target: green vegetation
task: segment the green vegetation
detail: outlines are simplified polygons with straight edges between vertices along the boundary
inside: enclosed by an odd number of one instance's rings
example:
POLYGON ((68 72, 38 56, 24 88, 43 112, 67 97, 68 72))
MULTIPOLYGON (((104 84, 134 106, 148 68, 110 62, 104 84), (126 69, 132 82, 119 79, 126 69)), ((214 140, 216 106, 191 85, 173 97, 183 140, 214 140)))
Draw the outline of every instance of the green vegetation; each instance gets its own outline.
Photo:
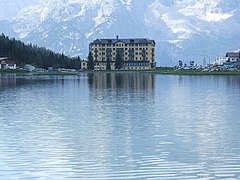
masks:
POLYGON ((54 53, 54 52, 50 50, 45 48, 41 48, 35 45, 30 44, 26 45, 20 41, 15 39, 11 39, 3 34, 1 35, 0 36, 0 57, 9 57, 13 58, 16 62, 18 66, 22 67, 26 64, 30 64, 36 67, 41 68, 47 69, 49 67, 58 68, 79 69, 80 69, 80 57, 72 58, 68 57, 63 54, 54 53))
POLYGON ((33 75, 44 75, 42 76, 48 75, 52 75, 50 76, 55 75, 65 75, 63 76, 68 75, 76 75, 79 73, 75 72, 34 72, 33 75))
POLYGON ((115 69, 122 69, 123 65, 123 57, 120 53, 119 50, 116 55, 115 69))
POLYGON ((93 57, 91 52, 89 52, 87 64, 87 69, 90 70, 94 70, 94 64, 93 57))
POLYGON ((111 66, 110 61, 108 58, 106 65, 106 70, 111 70, 111 66))
POLYGON ((148 70, 144 72, 149 72, 158 74, 162 74, 177 75, 240 75, 240 71, 210 71, 194 70, 187 70, 183 69, 177 70, 175 68, 169 67, 160 67, 162 68, 158 68, 154 70, 148 70))
POLYGON ((27 73, 29 72, 25 70, 15 69, 0 69, 0 73, 27 73))

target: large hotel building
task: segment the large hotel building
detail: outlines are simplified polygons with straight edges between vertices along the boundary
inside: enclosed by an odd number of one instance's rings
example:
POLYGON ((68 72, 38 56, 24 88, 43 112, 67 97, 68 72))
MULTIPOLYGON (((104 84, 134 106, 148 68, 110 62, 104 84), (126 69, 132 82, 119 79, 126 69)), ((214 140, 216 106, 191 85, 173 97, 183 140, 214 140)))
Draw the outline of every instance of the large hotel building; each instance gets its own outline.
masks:
POLYGON ((107 62, 109 61, 111 65, 111 69, 115 68, 115 64, 117 52, 121 54, 123 61, 123 69, 128 70, 150 69, 154 69, 156 67, 155 54, 155 41, 144 38, 142 39, 119 39, 117 35, 116 39, 97 39, 92 42, 89 46, 89 50, 92 54, 94 61, 95 65, 95 69, 100 70, 105 70, 106 68, 107 62))

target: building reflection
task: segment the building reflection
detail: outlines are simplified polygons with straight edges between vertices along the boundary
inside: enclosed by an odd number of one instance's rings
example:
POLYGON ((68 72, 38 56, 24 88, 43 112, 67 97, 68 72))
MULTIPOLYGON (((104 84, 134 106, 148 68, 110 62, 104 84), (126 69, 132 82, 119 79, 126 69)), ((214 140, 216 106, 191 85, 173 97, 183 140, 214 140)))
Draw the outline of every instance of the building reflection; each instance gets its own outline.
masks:
POLYGON ((125 91, 131 91, 138 92, 148 90, 154 90, 155 88, 155 77, 153 74, 141 73, 128 73, 124 72, 116 73, 108 73, 100 72, 98 73, 89 73, 88 75, 88 79, 89 85, 91 90, 104 90, 109 89, 114 90, 121 89, 125 91))
MULTIPOLYGON (((135 154, 151 151, 147 147, 153 147, 153 141, 149 141, 145 136, 151 137, 152 119, 154 119, 155 115, 153 108, 155 107, 155 84, 156 78, 155 74, 134 72, 97 72, 88 74, 89 92, 91 106, 90 107, 91 114, 89 118, 94 120, 94 128, 92 134, 88 136, 93 136, 92 139, 100 138, 100 144, 96 147, 100 147, 90 157, 101 157, 103 152, 108 151, 109 160, 111 164, 116 163, 116 157, 126 157, 124 162, 126 169, 131 168, 131 162, 127 162, 127 159, 134 159, 135 154), (138 145, 140 140, 145 145, 138 145)), ((99 162, 105 160, 97 158, 99 162)))

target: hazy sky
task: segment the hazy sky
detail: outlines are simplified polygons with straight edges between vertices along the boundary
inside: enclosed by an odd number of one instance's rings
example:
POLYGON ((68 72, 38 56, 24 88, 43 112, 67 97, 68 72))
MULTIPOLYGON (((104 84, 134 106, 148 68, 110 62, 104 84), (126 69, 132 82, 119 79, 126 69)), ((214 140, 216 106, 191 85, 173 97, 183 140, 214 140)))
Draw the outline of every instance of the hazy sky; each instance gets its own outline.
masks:
POLYGON ((37 1, 38 0, 0 0, 0 5, 1 11, 0 16, 0 20, 11 20, 17 13, 20 9, 24 7, 37 1))

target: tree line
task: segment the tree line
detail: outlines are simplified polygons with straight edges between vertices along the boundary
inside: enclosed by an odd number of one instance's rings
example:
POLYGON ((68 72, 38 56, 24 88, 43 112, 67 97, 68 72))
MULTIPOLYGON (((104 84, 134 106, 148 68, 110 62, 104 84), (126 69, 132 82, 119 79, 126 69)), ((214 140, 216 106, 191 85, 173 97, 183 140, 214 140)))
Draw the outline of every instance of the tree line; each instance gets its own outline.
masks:
POLYGON ((1 35, 0 36, 0 57, 9 57, 14 59, 19 67, 23 67, 26 64, 30 64, 36 67, 41 68, 47 69, 49 67, 58 68, 79 69, 81 65, 80 61, 81 61, 80 57, 75 57, 73 58, 59 53, 55 53, 52 51, 43 47, 38 47, 37 45, 27 44, 27 45, 20 41, 13 38, 11 39, 3 34, 1 35))

